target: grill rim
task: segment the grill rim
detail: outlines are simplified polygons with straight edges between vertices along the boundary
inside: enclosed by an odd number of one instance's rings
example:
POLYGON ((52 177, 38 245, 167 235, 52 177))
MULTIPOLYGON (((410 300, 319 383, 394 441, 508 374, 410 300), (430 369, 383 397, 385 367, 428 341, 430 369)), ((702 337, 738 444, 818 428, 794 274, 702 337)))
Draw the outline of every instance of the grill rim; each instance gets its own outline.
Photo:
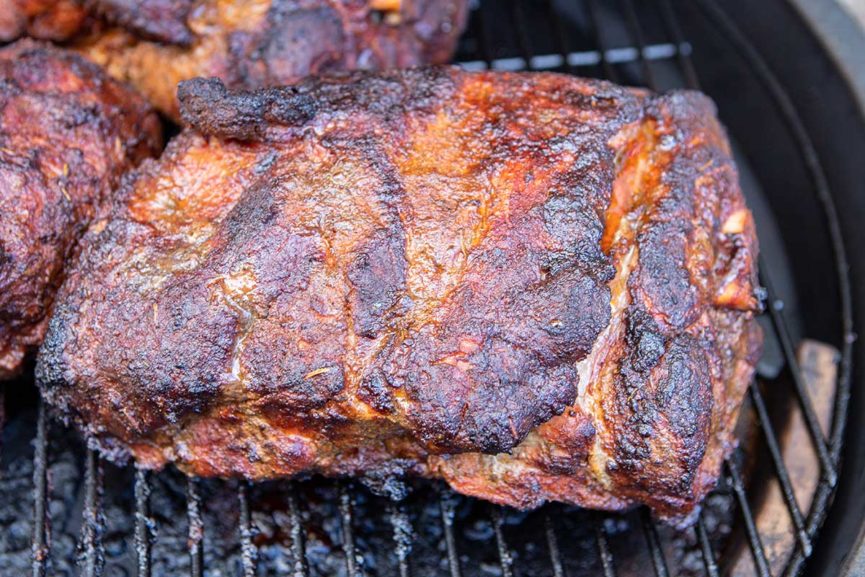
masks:
POLYGON ((757 53, 786 88, 787 94, 807 129, 831 186, 831 200, 836 207, 837 225, 849 253, 848 259, 841 261, 841 270, 850 282, 843 287, 856 298, 845 322, 852 324, 854 331, 844 331, 842 382, 845 386, 845 398, 838 401, 847 404, 844 422, 834 425, 834 451, 841 465, 837 487, 822 515, 823 521, 814 543, 814 553, 804 565, 804 572, 810 575, 851 577, 865 574, 865 497, 861 490, 861 472, 865 466, 865 389, 865 349, 856 339, 855 328, 865 326, 865 311, 861 305, 865 290, 865 259, 856 248, 865 247, 865 233, 861 226, 861 215, 865 213, 865 201, 861 184, 865 179, 865 166, 855 152, 865 150, 865 93, 862 89, 865 76, 861 54, 852 60, 848 47, 842 47, 852 33, 851 46, 865 46, 865 37, 858 26, 836 3, 826 0, 815 1, 805 9, 805 0, 754 4, 739 0, 714 3, 751 43, 757 53), (779 30, 789 31, 784 42, 779 42, 773 32, 779 30), (857 73, 858 82, 850 82, 857 73), (825 22, 836 24, 831 29, 825 22), (818 11, 821 18, 813 18, 818 11))
MULTIPOLYGON (((841 311, 842 344, 829 443, 831 469, 826 468, 826 458, 819 449, 822 470, 824 474, 813 497, 806 530, 809 537, 816 536, 827 514, 837 481, 837 474, 834 469, 839 463, 847 419, 851 382, 854 329, 851 280, 849 273, 850 266, 837 210, 825 171, 809 134, 790 96, 757 50, 726 13, 710 0, 696 0, 695 5, 720 28, 743 57, 775 101, 798 145, 829 228, 838 283, 841 311)), ((785 355, 788 369, 792 369, 799 400, 803 400, 802 375, 796 364, 795 355, 789 355, 790 337, 785 325, 783 314, 775 305, 777 295, 773 293, 769 279, 764 277, 762 283, 769 291, 769 307, 771 319, 785 346, 785 355)), ((810 552, 797 547, 784 573, 789 576, 799 575, 810 552)), ((813 413, 803 406, 812 437, 820 430, 813 413)), ((757 390, 752 384, 751 390, 757 390)))

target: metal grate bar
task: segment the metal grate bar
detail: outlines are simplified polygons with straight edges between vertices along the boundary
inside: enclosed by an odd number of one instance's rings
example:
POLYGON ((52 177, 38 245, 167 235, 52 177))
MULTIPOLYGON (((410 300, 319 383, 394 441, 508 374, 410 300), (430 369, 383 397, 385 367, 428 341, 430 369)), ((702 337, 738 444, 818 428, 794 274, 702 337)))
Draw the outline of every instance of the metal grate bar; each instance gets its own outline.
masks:
POLYGON ((567 43, 564 29, 558 16, 554 4, 554 0, 545 0, 545 9, 553 34, 555 45, 558 50, 559 54, 562 59, 562 65, 567 72, 573 72, 573 67, 569 61, 567 43))
POLYGON ((308 565, 306 557, 306 551, 305 536, 297 494, 297 486, 292 480, 288 485, 286 493, 288 507, 289 511, 290 533, 292 544, 291 546, 294 559, 292 573, 292 577, 308 577, 309 573, 308 565))
POLYGON ((660 537, 654 522, 651 517, 650 511, 646 508, 641 509, 641 521, 643 529, 649 548, 653 564, 655 575, 658 577, 669 577, 670 572, 661 544, 660 537))
POLYGON ((513 558, 509 548, 504 537, 502 528, 504 520, 504 516, 501 508, 497 506, 491 506, 491 519, 496 541, 502 577, 513 577, 513 558))
POLYGON ((190 476, 187 480, 187 507, 188 529, 188 539, 187 544, 190 557, 190 575, 193 577, 202 577, 203 573, 203 545, 204 531, 200 493, 197 479, 190 476))
POLYGON ((587 0, 588 14, 589 12, 590 32, 594 46, 599 47, 601 70, 603 77, 613 82, 618 82, 618 76, 615 70, 610 63, 607 57, 607 49, 601 29, 599 8, 596 0, 587 0))
POLYGON ((240 482, 237 488, 239 511, 239 532, 241 547, 241 562, 244 577, 254 577, 256 573, 257 561, 257 549, 252 540, 254 531, 251 521, 248 493, 248 484, 245 482, 240 482))
POLYGON ((726 465, 730 479, 745 525, 749 546, 756 566, 758 577, 771 577, 768 563, 764 547, 744 489, 743 481, 738 467, 732 459, 726 460, 726 465))
POLYGON ((138 577, 151 577, 151 548, 154 523, 150 516, 149 498, 150 492, 148 474, 144 469, 136 468, 134 486, 135 504, 136 502, 134 540, 138 566, 138 577))
POLYGON ((702 511, 698 517, 695 530, 702 554, 705 569, 707 577, 720 577, 719 571, 706 526, 705 527, 702 511))
POLYGON ((493 52, 489 40, 485 24, 485 19, 483 13, 483 3, 480 3, 478 7, 474 12, 476 16, 476 21, 478 44, 478 52, 487 69, 493 68, 493 52))
POLYGON ((345 557, 347 573, 349 577, 355 577, 363 575, 362 566, 361 567, 362 560, 356 549, 353 528, 353 511, 352 496, 344 483, 339 483, 339 507, 342 521, 343 549, 345 557))
POLYGON ((565 574, 560 551, 553 521, 548 512, 544 516, 545 533, 554 577, 564 577, 565 574))
POLYGON ((528 69, 533 71, 533 56, 531 48, 531 44, 525 29, 524 23, 525 19, 522 13, 521 4, 521 0, 511 0, 511 18, 515 28, 518 46, 528 69))
POLYGON ((85 478, 85 489, 83 519, 80 543, 80 547, 82 558, 80 563, 83 577, 98 577, 102 575, 104 566, 104 555, 102 539, 104 528, 104 518, 102 510, 102 464, 95 450, 88 449, 86 457, 85 478))
MULTIPOLYGON (((640 52, 637 48, 631 47, 610 48, 604 52, 594 50, 571 52, 563 56, 559 54, 540 54, 532 56, 529 65, 533 70, 552 70, 560 68, 565 64, 571 69, 577 68, 598 66, 603 60, 609 63, 630 63, 638 60, 640 52)), ((515 71, 524 70, 527 65, 526 61, 522 56, 500 58, 489 60, 476 60, 459 62, 460 66, 467 70, 482 70, 489 69, 507 71, 515 71)), ((690 45, 686 44, 679 46, 669 43, 646 45, 644 53, 647 60, 660 60, 674 58, 676 54, 690 51, 690 45)))
POLYGON ((806 530, 804 518, 798 505, 789 474, 783 458, 776 434, 769 418, 768 411, 758 385, 755 381, 749 388, 752 401, 754 406, 769 449, 785 502, 796 530, 797 539, 805 556, 811 556, 811 542, 806 530))
MULTIPOLYGON (((670 0, 660 0, 660 13, 671 37, 676 45, 681 47, 685 45, 684 36, 682 32, 677 18, 673 10, 670 0)), ((679 50, 677 53, 678 62, 684 76, 687 88, 696 90, 700 89, 698 77, 690 55, 690 49, 686 50, 679 50)))
POLYGON ((399 572, 400 577, 410 577, 411 573, 409 560, 413 542, 413 531, 410 518, 403 503, 390 502, 388 507, 390 519, 393 530, 393 537, 399 572))
POLYGON ((602 521, 596 521, 594 524, 595 536, 601 565, 604 577, 616 577, 616 572, 605 529, 602 521))
POLYGON ((646 55, 646 48, 643 36, 643 32, 632 0, 621 0, 628 27, 639 51, 639 60, 645 84, 652 90, 657 90, 657 85, 650 65, 646 55))
POLYGON ((448 558, 448 563, 451 577, 461 577, 461 570, 458 552, 454 533, 455 505, 453 495, 448 491, 442 493, 439 501, 442 523, 444 531, 445 542, 448 558))
POLYGON ((822 467, 824 477, 830 485, 835 486, 837 475, 827 444, 805 383, 805 379, 796 357, 793 341, 783 313, 783 301, 777 297, 772 281, 765 272, 767 269, 761 261, 760 266, 761 272, 760 281, 766 288, 768 294, 770 319, 781 344, 788 370, 792 377, 795 391, 808 431, 822 467))
POLYGON ((34 484, 34 507, 32 545, 32 577, 45 577, 50 548, 47 526, 47 419, 45 405, 40 402, 38 410, 36 443, 35 447, 33 480, 34 484))

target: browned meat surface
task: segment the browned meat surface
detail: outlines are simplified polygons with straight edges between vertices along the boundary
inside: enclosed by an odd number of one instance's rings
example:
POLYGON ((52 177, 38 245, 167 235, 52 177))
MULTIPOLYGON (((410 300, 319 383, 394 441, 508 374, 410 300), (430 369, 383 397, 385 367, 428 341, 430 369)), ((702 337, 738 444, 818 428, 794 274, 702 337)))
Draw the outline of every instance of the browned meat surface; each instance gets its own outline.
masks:
POLYGON ((60 41, 69 39, 79 32, 87 20, 87 12, 83 5, 83 0, 0 0, 0 42, 10 42, 24 35, 47 40, 60 41))
POLYGON ((60 17, 68 12, 78 14, 79 35, 73 44, 77 50, 106 68, 113 77, 129 82, 163 112, 179 119, 176 96, 178 82, 196 77, 219 77, 230 86, 252 88, 290 83, 308 75, 341 70, 396 68, 449 61, 467 16, 468 0, 93 0, 87 3, 92 19, 65 6, 78 4, 72 0, 0 0, 0 7, 11 2, 7 25, 0 16, 0 37, 14 35, 6 30, 23 30, 29 18, 47 20, 40 35, 31 24, 31 33, 54 39, 68 38, 71 15, 60 17), (40 9, 39 16, 27 16, 40 9))
POLYGON ((145 157, 157 152, 162 143, 158 117, 139 97, 106 76, 99 68, 77 55, 30 41, 21 41, 0 51, 0 380, 13 376, 20 368, 26 353, 39 345, 46 330, 48 313, 56 290, 63 277, 64 264, 79 236, 124 172, 145 157))
POLYGON ((724 134, 708 98, 692 91, 658 95, 555 74, 468 73, 448 68, 347 76, 249 93, 229 93, 216 79, 182 84, 179 97, 189 126, 156 162, 148 161, 122 189, 109 217, 96 221, 84 238, 82 257, 65 283, 36 372, 46 399, 77 424, 115 460, 131 455, 149 468, 173 462, 188 473, 265 479, 312 471, 330 475, 413 474, 444 478, 460 492, 523 508, 551 499, 611 510, 645 502, 663 517, 681 519, 713 484, 734 442, 731 430, 760 349, 755 274, 757 243, 724 134))

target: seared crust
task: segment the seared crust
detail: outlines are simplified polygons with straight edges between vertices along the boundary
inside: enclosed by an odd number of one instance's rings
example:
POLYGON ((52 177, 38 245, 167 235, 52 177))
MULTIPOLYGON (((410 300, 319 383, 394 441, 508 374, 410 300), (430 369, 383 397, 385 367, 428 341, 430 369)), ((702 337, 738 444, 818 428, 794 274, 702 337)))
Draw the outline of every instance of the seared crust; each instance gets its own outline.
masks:
POLYGON ((430 464, 459 491, 528 509, 547 500, 559 500, 596 508, 620 508, 634 502, 648 504, 658 515, 680 523, 716 482, 723 459, 736 444, 732 433, 741 400, 761 351, 762 334, 752 315, 761 307, 756 292, 756 239, 752 218, 743 201, 727 143, 710 101, 698 93, 678 92, 646 100, 643 120, 625 129, 610 142, 617 151, 617 171, 607 215, 603 246, 617 264, 612 287, 612 319, 588 358, 578 366, 584 383, 574 404, 561 415, 548 420, 505 457, 468 454, 430 458, 430 464))
POLYGON ((108 77, 96 66, 75 54, 26 40, 0 50, 0 380, 10 377, 19 370, 26 353, 39 345, 47 327, 46 317, 63 274, 63 266, 75 242, 123 172, 143 158, 156 153, 162 143, 157 115, 141 99, 108 77))
POLYGON ((172 142, 160 162, 147 162, 122 191, 111 215, 92 226, 53 318, 36 373, 46 397, 115 459, 131 454, 150 468, 172 461, 190 473, 262 479, 313 471, 335 475, 407 472, 444 478, 459 491, 522 508, 554 500, 612 509, 645 502, 663 517, 689 514, 717 476, 720 462, 733 446, 731 427, 759 351, 753 223, 741 197, 727 144, 710 102, 695 92, 660 96, 554 74, 465 73, 451 68, 374 74, 355 74, 248 93, 229 93, 218 80, 196 80, 183 85, 179 93, 188 129, 172 142))
POLYGON ((160 110, 177 121, 179 112, 175 95, 178 82, 196 77, 219 77, 230 87, 249 88, 286 84, 311 75, 342 70, 403 68, 413 66, 445 63, 450 59, 467 18, 469 0, 87 0, 0 0, 0 10, 8 3, 8 17, 0 16, 0 38, 12 39, 25 32, 54 40, 72 39, 70 46, 104 67, 113 76, 132 85, 160 110))
POLYGON ((194 41, 195 35, 187 23, 195 6, 194 0, 89 0, 88 6, 95 15, 143 40, 189 47, 194 41))

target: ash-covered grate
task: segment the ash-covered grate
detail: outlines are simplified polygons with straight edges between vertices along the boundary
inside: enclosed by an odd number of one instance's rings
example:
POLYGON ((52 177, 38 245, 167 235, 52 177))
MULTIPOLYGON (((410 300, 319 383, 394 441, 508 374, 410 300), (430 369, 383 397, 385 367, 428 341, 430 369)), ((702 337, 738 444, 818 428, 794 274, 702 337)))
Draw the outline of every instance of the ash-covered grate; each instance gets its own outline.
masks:
MULTIPOLYGON (((782 264, 760 263, 768 296, 764 327, 778 360, 750 390, 749 399, 757 433, 744 428, 741 451, 726 463, 720 486, 708 499, 695 526, 680 533, 654 523, 645 510, 612 516, 558 505, 523 514, 462 497, 434 483, 409 481, 405 498, 395 501, 379 497, 349 481, 290 481, 252 485, 227 481, 187 479, 175 471, 152 474, 104 463, 39 409, 16 407, 4 432, 0 496, 0 575, 64 576, 263 575, 319 576, 398 575, 504 576, 657 575, 796 575, 810 553, 835 485, 849 393, 852 323, 846 256, 823 168, 791 100, 744 35, 712 0, 691 3, 727 40, 730 47, 773 98, 811 178, 813 193, 822 207, 834 251, 840 307, 840 355, 831 380, 833 401, 813 397, 814 385, 800 365, 788 311, 769 275, 782 264), (793 399, 806 443, 798 449, 813 452, 813 482, 803 499, 799 478, 788 469, 785 437, 771 402, 779 396, 793 399), (766 508, 766 490, 750 496, 745 482, 751 474, 763 486, 776 486, 777 500, 787 513, 780 532, 767 530, 757 508, 766 508), (766 455, 768 477, 761 477, 753 455, 766 455)), ((488 0, 475 5, 457 60, 469 69, 549 69, 662 89, 700 86, 698 76, 672 0, 555 2, 551 0, 488 0)))

